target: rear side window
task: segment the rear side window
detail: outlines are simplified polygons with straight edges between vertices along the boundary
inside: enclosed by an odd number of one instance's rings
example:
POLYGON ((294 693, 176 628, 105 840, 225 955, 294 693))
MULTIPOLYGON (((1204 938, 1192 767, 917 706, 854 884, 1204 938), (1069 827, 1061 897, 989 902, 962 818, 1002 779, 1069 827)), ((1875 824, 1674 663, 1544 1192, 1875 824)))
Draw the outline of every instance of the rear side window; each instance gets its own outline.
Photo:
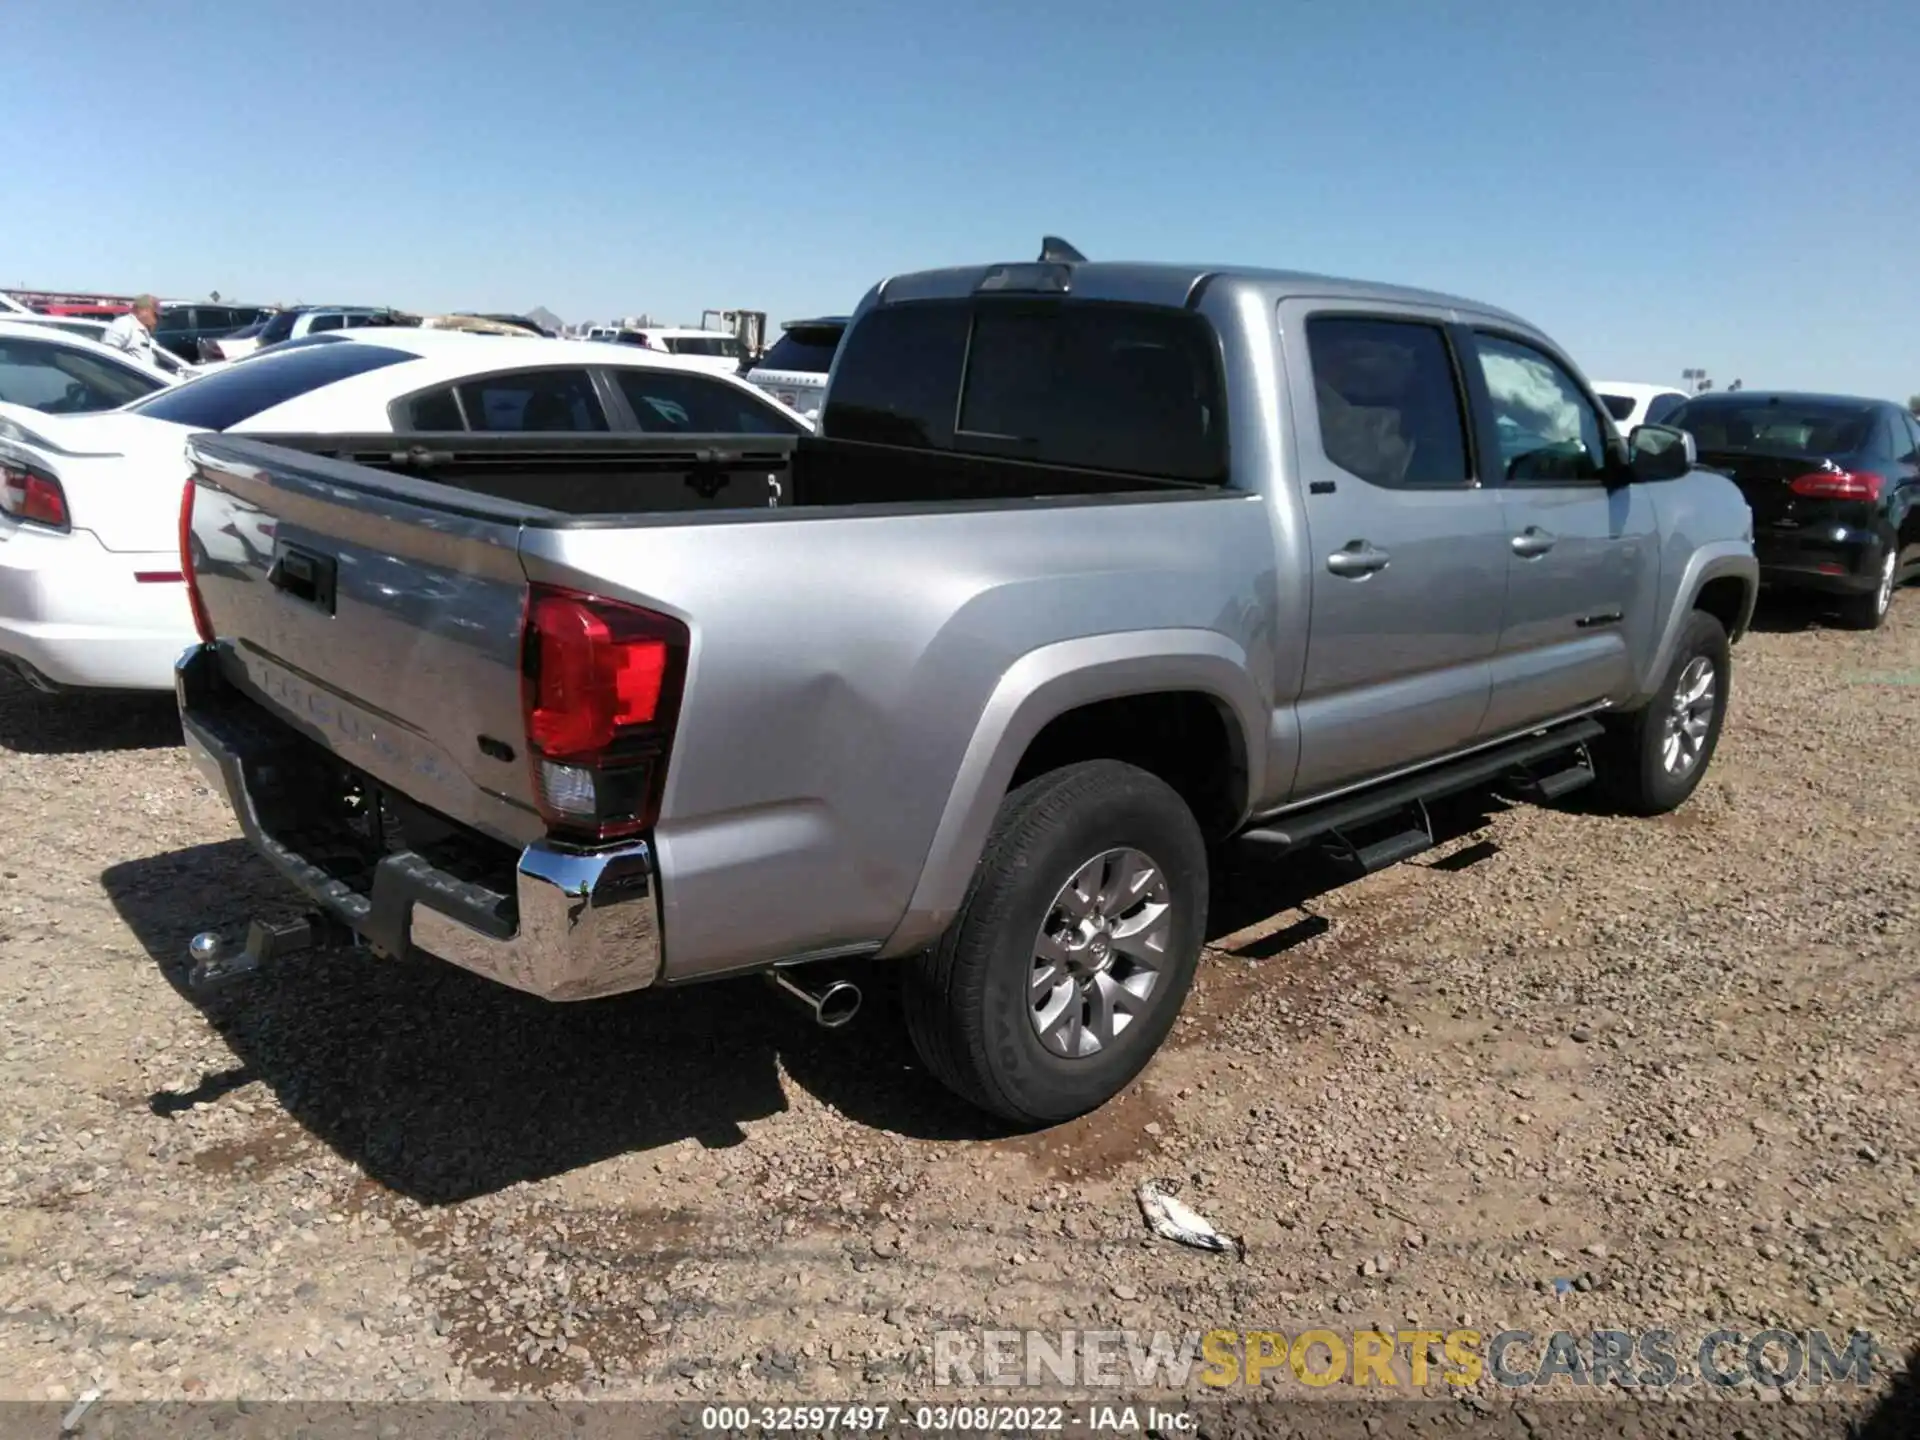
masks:
POLYGON ((1601 393, 1599 398, 1613 420, 1619 423, 1626 420, 1634 413, 1635 401, 1627 396, 1601 393))
POLYGON ((1307 338, 1323 454, 1336 465, 1363 480, 1383 487, 1463 487, 1472 478, 1458 382, 1450 348, 1441 329, 1433 324, 1362 317, 1323 316, 1308 320, 1307 338))
POLYGON ((843 330, 838 327, 796 327, 787 330, 759 362, 756 368, 791 373, 826 374, 829 370, 843 330))
POLYGON ((614 371, 616 381, 641 430, 651 433, 730 434, 795 434, 802 428, 753 396, 720 381, 674 372, 624 368, 614 371))
POLYGON ((929 302, 874 309, 848 334, 824 430, 830 436, 1200 482, 1223 483, 1227 472, 1225 417, 1217 347, 1207 322, 1190 312, 1095 302, 929 302))
POLYGON ((345 317, 337 313, 314 315, 307 328, 309 333, 316 333, 344 328, 345 317))
POLYGON ((254 357, 162 391, 131 408, 141 414, 202 430, 223 431, 275 406, 335 382, 414 359, 409 353, 371 344, 329 343, 297 346, 254 357))
POLYGON ((518 372, 463 381, 457 388, 470 430, 501 432, 602 432, 610 427, 587 370, 570 368, 518 372))
POLYGON ((401 431, 458 431, 467 428, 453 388, 450 384, 414 397, 398 406, 402 413, 395 416, 401 431))

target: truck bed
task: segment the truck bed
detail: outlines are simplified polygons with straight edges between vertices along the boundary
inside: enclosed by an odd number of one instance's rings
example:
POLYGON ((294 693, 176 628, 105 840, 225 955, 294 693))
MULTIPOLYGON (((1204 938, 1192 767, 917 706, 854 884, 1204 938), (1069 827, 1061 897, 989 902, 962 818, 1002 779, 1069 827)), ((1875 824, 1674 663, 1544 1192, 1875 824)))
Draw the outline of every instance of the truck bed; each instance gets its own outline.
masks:
POLYGON ((739 509, 813 510, 859 506, 991 504, 1026 500, 1214 493, 1217 488, 1178 481, 807 436, 781 437, 573 434, 549 435, 365 434, 361 435, 249 434, 240 444, 264 444, 379 472, 391 478, 388 487, 466 513, 503 517, 508 513, 488 504, 462 506, 448 495, 402 486, 406 479, 524 507, 524 523, 551 523, 553 518, 610 520, 739 509))
POLYGON ((189 547, 228 700, 297 733, 367 787, 404 800, 428 828, 444 823, 514 850, 548 837, 535 801, 523 698, 523 623, 533 586, 588 593, 674 618, 690 635, 683 694, 655 832, 670 980, 809 953, 877 950, 903 921, 958 783, 972 742, 1000 687, 1023 658, 1073 645, 1075 675, 1125 663, 1125 644, 1185 652, 1245 693, 1241 728, 1263 735, 1270 715, 1247 678, 1274 557, 1258 496, 1234 490, 820 438, 414 435, 196 437, 188 443, 195 476, 189 547))

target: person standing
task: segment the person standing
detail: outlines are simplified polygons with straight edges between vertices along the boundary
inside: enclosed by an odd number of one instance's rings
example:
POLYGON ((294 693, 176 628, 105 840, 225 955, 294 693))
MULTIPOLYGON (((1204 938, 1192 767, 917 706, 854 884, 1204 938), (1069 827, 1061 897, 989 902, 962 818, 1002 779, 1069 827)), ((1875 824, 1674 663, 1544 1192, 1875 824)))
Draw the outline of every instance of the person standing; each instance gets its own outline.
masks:
POLYGON ((135 299, 129 313, 119 317, 110 324, 102 336, 102 343, 122 351, 150 365, 154 364, 152 331, 157 327, 158 305, 152 294, 142 294, 135 299))

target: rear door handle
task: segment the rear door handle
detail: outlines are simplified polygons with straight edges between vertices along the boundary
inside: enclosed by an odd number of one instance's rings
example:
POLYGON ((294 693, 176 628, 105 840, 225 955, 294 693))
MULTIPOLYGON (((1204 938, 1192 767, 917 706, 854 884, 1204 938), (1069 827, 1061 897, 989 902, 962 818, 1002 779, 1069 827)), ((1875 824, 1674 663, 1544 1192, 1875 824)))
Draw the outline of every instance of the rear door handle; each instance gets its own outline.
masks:
POLYGON ((1390 562, 1390 554, 1364 540, 1352 540, 1342 549, 1329 556, 1326 563, 1330 572, 1344 577, 1359 578, 1387 568, 1390 562))
POLYGON ((1520 534, 1513 537, 1510 543, 1514 554, 1523 558, 1536 558, 1549 552, 1557 541, 1555 536, 1535 526, 1529 526, 1520 534))

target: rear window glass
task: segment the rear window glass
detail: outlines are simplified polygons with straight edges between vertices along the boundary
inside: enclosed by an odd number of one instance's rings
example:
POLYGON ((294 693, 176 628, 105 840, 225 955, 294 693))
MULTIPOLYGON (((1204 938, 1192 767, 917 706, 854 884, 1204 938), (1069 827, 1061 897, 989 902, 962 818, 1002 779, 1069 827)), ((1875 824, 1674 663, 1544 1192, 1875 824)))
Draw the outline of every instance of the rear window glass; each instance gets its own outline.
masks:
POLYGON ((738 358, 740 352, 738 341, 735 337, 727 335, 706 336, 667 336, 664 342, 668 352, 679 355, 727 358, 738 358))
POLYGON ((164 387, 164 382, 62 344, 0 338, 0 400, 56 414, 90 413, 115 408, 164 387))
POLYGON ((844 328, 812 327, 796 327, 786 331, 759 362, 757 368, 775 371, 816 374, 826 374, 829 370, 844 328))
POLYGON ((224 431, 280 404, 329 384, 416 358, 406 352, 370 344, 328 343, 294 347, 258 356, 157 393, 130 408, 150 417, 205 430, 224 431))
POLYGON ((1217 349, 1207 322, 1189 312, 1103 303, 994 302, 923 302, 876 308, 848 333, 823 431, 837 438, 1001 456, 1056 465, 1219 483, 1226 471, 1225 421, 1217 349))
POLYGON ((1798 457, 1851 454, 1868 448, 1875 414, 1871 406, 1825 401, 1695 399, 1677 408, 1664 423, 1691 432, 1700 451, 1748 451, 1798 457))
POLYGON ((1616 421, 1624 421, 1632 415, 1636 403, 1631 397, 1603 393, 1599 397, 1611 418, 1616 421))

